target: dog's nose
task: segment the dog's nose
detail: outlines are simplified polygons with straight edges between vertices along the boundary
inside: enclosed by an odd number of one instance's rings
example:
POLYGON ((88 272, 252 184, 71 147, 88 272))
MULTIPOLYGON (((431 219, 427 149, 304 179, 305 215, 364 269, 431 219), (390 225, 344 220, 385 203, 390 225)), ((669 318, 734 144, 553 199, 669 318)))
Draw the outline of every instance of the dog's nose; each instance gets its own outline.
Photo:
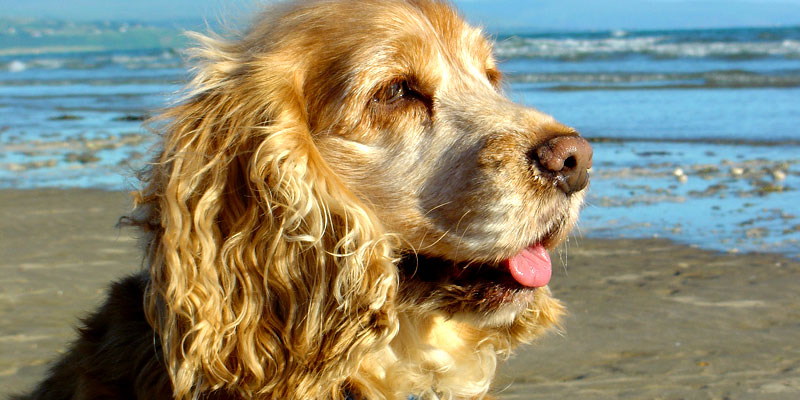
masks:
POLYGON ((581 190, 587 186, 589 179, 588 170, 592 165, 592 148, 588 141, 579 136, 558 136, 548 140, 534 148, 529 154, 532 161, 536 163, 544 171, 548 171, 552 174, 559 189, 568 195, 581 190))

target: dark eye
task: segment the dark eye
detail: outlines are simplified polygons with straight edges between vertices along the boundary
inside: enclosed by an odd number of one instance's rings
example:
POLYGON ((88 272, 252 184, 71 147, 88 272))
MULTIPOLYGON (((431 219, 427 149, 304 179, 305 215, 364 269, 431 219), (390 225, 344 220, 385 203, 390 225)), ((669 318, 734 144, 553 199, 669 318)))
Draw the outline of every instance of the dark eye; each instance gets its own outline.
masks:
POLYGON ((400 81, 398 82, 394 82, 387 88, 386 97, 386 101, 391 103, 405 97, 408 92, 407 87, 407 81, 400 81))
POLYGON ((373 101, 387 104, 391 104, 403 99, 406 99, 415 96, 415 92, 409 88, 409 83, 405 80, 398 80, 392 82, 381 90, 373 97, 373 101))
POLYGON ((433 99, 423 91, 420 87, 413 79, 398 78, 387 83, 378 90, 372 97, 372 103, 382 109, 399 110, 405 110, 409 107, 424 107, 430 117, 433 113, 433 99))

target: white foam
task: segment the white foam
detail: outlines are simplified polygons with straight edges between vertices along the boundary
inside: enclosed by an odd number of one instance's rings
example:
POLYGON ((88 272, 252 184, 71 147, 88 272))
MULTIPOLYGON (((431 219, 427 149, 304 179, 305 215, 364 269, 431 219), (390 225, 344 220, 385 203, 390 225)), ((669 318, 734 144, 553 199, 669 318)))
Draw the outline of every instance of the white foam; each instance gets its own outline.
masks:
POLYGON ((601 38, 513 38, 496 43, 497 53, 503 58, 559 58, 606 57, 612 54, 641 54, 658 57, 671 58, 694 58, 717 57, 727 58, 732 57, 740 58, 778 56, 776 57, 800 58, 800 42, 791 39, 764 42, 754 41, 733 42, 715 41, 687 41, 675 42, 668 36, 625 37, 615 33, 613 37, 601 38))
POLYGON ((27 69, 27 67, 25 63, 18 60, 13 60, 8 64, 7 68, 9 72, 21 72, 27 69))

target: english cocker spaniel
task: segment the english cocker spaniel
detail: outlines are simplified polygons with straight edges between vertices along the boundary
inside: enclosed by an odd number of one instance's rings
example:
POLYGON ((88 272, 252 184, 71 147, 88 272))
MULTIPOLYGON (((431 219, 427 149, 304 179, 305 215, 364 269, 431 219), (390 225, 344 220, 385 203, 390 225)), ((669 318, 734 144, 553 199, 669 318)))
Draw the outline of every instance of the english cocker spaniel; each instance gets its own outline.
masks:
POLYGON ((551 266, 547 251, 564 239, 576 220, 583 199, 592 160, 591 146, 572 129, 537 111, 510 102, 501 91, 501 77, 490 44, 479 30, 469 26, 442 0, 317 0, 281 4, 267 9, 250 29, 234 39, 195 35, 200 44, 193 53, 198 66, 183 101, 166 110, 159 121, 164 144, 143 178, 143 189, 135 193, 135 210, 123 222, 143 229, 147 270, 113 285, 107 301, 80 329, 80 337, 28 399, 409 399, 485 399, 499 359, 555 324, 563 308, 548 292, 551 266))

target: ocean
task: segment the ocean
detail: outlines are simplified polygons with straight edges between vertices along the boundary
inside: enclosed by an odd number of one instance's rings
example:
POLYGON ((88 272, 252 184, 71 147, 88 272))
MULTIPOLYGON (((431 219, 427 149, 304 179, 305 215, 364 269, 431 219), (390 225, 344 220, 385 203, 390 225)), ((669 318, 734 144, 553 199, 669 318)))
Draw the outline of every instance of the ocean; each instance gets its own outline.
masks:
MULTIPOLYGON (((697 30, 556 32, 497 35, 493 37, 510 98, 549 113, 579 131, 593 143, 595 153, 590 193, 572 244, 584 237, 663 237, 694 246, 728 252, 777 252, 797 259, 800 252, 800 27, 697 30)), ((19 23, 0 20, 0 188, 85 187, 128 191, 136 187, 135 172, 146 164, 157 137, 140 125, 150 113, 171 103, 190 75, 181 50, 185 43, 174 30, 122 23, 79 24, 67 23, 19 23)))

